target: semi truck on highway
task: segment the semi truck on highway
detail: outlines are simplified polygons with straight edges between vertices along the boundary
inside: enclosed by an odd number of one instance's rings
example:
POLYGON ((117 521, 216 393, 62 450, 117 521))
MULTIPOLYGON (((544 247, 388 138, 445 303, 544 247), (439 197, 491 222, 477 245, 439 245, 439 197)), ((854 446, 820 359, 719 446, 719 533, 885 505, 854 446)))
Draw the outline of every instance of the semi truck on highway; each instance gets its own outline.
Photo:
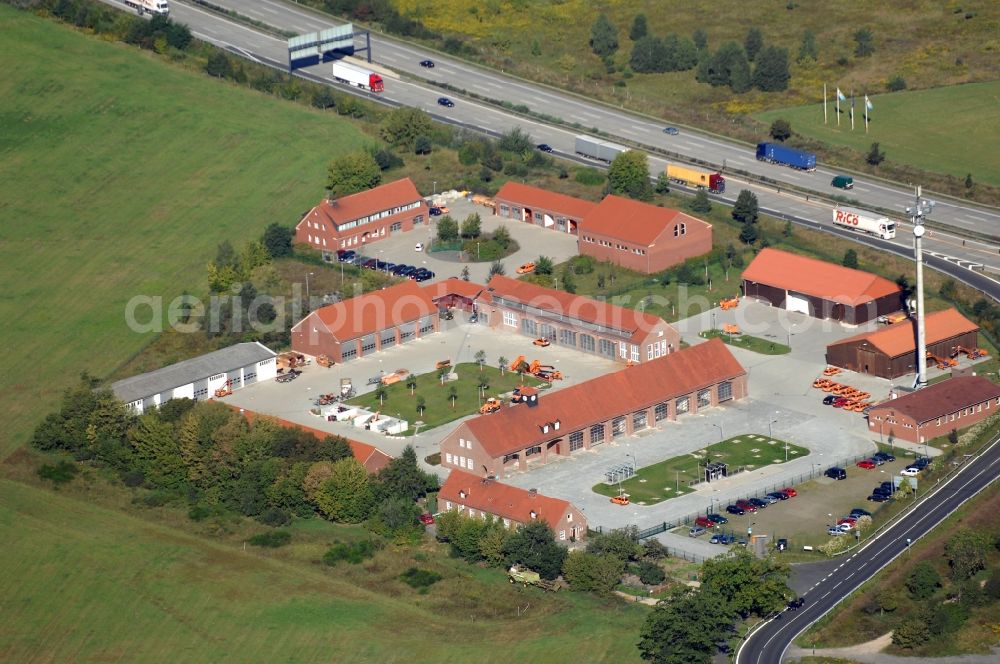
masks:
POLYGON ((345 62, 335 61, 333 65, 332 73, 334 78, 338 81, 373 92, 382 92, 384 89, 383 81, 380 75, 371 70, 345 62))
POLYGON ((761 143, 757 145, 756 156, 757 160, 789 166, 801 170, 812 171, 816 170, 816 154, 772 143, 761 143))
POLYGON ((834 209, 832 213, 834 225, 856 231, 875 235, 883 239, 894 239, 896 232, 896 223, 885 217, 880 217, 863 210, 841 206, 834 209))
POLYGON ((667 179, 696 188, 705 188, 714 193, 721 193, 725 191, 725 180, 720 173, 701 169, 693 168, 677 165, 668 165, 666 171, 667 179))
POLYGON ((169 14, 169 6, 167 0, 122 0, 125 5, 130 7, 136 9, 138 14, 142 15, 148 12, 152 14, 165 16, 169 14))
POLYGON ((609 142, 583 135, 580 135, 575 137, 575 152, 580 155, 608 163, 610 163, 620 154, 628 150, 626 147, 609 142))

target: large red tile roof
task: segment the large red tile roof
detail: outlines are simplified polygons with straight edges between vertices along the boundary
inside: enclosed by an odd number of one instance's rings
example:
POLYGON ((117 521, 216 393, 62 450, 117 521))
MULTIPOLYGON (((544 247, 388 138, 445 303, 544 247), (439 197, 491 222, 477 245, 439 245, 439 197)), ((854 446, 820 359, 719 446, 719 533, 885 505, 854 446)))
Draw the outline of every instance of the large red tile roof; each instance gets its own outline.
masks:
POLYGON ((408 322, 415 321, 422 317, 436 313, 438 309, 429 296, 426 290, 412 281, 407 281, 318 309, 305 318, 296 325, 321 323, 337 340, 342 342, 408 322))
POLYGON ((609 194, 594 209, 590 211, 580 224, 580 230, 616 239, 634 244, 649 246, 662 234, 667 231, 671 232, 675 224, 682 223, 693 226, 697 224, 711 228, 711 224, 674 209, 661 207, 609 194))
POLYGON ((957 376, 941 382, 932 384, 915 392, 893 399, 888 400, 873 406, 871 411, 882 411, 891 409, 913 419, 919 425, 987 401, 1000 397, 1000 387, 981 376, 957 376))
POLYGON ((372 213, 422 201, 421 196, 410 178, 406 177, 402 179, 361 192, 336 199, 332 202, 325 198, 307 214, 304 220, 319 222, 326 221, 336 226, 365 217, 372 213))
MULTIPOLYGON (((286 428, 297 428, 312 434, 321 440, 329 436, 336 436, 346 439, 356 460, 371 474, 376 474, 392 460, 391 456, 374 446, 347 438, 336 434, 305 426, 272 416, 258 413, 240 407, 239 410, 251 424, 258 417, 269 419, 286 428)), ((237 409, 234 405, 229 408, 237 409)))
POLYGON ((535 519, 547 521, 554 529, 570 507, 570 502, 546 496, 515 487, 493 480, 488 480, 461 470, 453 469, 440 489, 437 500, 440 509, 444 500, 479 511, 505 518, 518 523, 528 523, 532 521, 531 513, 535 512, 535 519))
POLYGON ((475 299, 487 286, 470 281, 466 281, 452 276, 451 278, 427 285, 423 287, 432 300, 436 300, 449 295, 455 295, 471 299, 475 299))
POLYGON ((743 272, 742 279, 821 298, 842 304, 855 305, 863 304, 891 294, 899 293, 900 289, 895 283, 873 274, 771 248, 764 248, 743 272))
POLYGON ((656 316, 635 310, 541 286, 525 281, 516 280, 500 275, 495 275, 487 286, 487 293, 493 298, 501 297, 507 299, 555 314, 611 328, 628 334, 632 339, 641 338, 658 325, 666 324, 663 320, 656 316))
MULTIPOLYGON (((833 346, 866 341, 890 358, 916 352, 916 319, 908 319, 874 331, 858 334, 834 343, 833 346)), ((925 318, 925 329, 926 343, 930 345, 970 332, 978 331, 978 326, 967 319, 954 308, 927 314, 925 318)))
POLYGON ((555 391, 543 391, 539 396, 537 406, 518 405, 502 409, 496 413, 475 417, 463 423, 491 456, 498 457, 549 441, 558 435, 565 435, 603 421, 649 407, 745 374, 744 370, 721 339, 713 339, 656 359, 555 391), (542 432, 542 424, 560 422, 557 434, 551 425, 547 434, 542 432))
POLYGON ((515 182, 507 182, 500 189, 494 198, 496 200, 505 200, 518 203, 524 207, 545 209, 577 220, 581 219, 586 215, 597 205, 593 202, 515 182))

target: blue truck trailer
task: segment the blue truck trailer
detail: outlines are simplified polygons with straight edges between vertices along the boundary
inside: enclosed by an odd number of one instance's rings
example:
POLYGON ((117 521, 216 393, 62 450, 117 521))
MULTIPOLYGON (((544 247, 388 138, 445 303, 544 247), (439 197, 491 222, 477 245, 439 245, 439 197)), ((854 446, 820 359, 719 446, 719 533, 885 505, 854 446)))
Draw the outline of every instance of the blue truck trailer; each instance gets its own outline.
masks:
POLYGON ((801 170, 814 171, 816 167, 816 154, 772 143, 760 143, 757 145, 756 156, 757 160, 784 165, 801 170))

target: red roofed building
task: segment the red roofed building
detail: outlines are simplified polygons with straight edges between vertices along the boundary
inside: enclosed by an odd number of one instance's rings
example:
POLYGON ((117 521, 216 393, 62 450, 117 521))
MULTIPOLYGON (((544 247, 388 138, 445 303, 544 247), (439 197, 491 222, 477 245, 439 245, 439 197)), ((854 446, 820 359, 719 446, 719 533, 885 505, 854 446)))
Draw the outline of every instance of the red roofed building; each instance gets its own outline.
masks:
POLYGON ((747 396, 747 373, 720 339, 713 340, 675 352, 664 357, 552 392, 542 392, 535 401, 502 408, 496 413, 472 418, 462 423, 441 441, 441 462, 444 467, 463 469, 480 476, 502 477, 507 470, 528 470, 533 463, 546 463, 551 455, 568 456, 608 441, 618 439, 662 422, 747 396))
POLYGON ((366 356, 394 345, 408 342, 439 330, 438 309, 425 290, 411 280, 318 309, 310 313, 291 329, 292 350, 314 356, 324 354, 336 362, 346 362, 361 356, 366 356))
POLYGON ((448 309, 456 307, 466 311, 472 311, 476 300, 486 288, 484 285, 452 277, 445 280, 430 284, 423 287, 433 302, 441 309, 448 309))
POLYGON ((308 212, 296 226, 295 242, 306 243, 325 254, 331 254, 340 249, 358 249, 360 245, 383 239, 393 233, 409 231, 414 225, 425 223, 429 218, 429 207, 408 177, 394 182, 378 186, 372 189, 333 200, 325 199, 308 212))
POLYGON ((712 247, 712 225, 674 209, 664 208, 609 194, 605 199, 587 214, 580 226, 579 241, 579 253, 604 261, 608 261, 638 272, 649 274, 663 271, 688 259, 708 253, 712 247))
POLYGON ((567 501, 538 494, 536 490, 525 490, 456 469, 452 471, 438 493, 437 502, 441 511, 457 511, 471 517, 485 518, 489 515, 502 520, 505 526, 512 528, 536 521, 545 521, 554 531, 557 540, 585 540, 587 533, 587 520, 580 510, 567 501))
POLYGON ((816 318, 829 319, 857 325, 900 310, 902 305, 902 290, 894 283, 873 274, 771 248, 764 248, 743 272, 743 290, 745 296, 768 302, 774 306, 802 313, 816 318))
POLYGON ((514 182, 507 182, 500 189, 494 198, 494 211, 496 215, 568 233, 577 234, 580 221, 597 205, 592 202, 530 186, 514 182))
POLYGON ((871 433, 878 433, 883 440, 888 436, 918 444, 973 425, 1000 411, 1000 387, 981 376, 957 376, 941 382, 929 385, 915 392, 872 406, 868 412, 869 429, 871 433))
POLYGON ((480 321, 492 327, 520 333, 532 338, 545 337, 552 343, 624 362, 645 362, 675 351, 679 348, 680 336, 677 330, 661 319, 653 315, 503 276, 495 275, 476 302, 480 321))
MULTIPOLYGON (((916 320, 908 319, 881 329, 856 335, 829 345, 826 352, 826 359, 829 364, 853 371, 890 379, 916 372, 917 363, 916 340, 916 320)), ((926 350, 938 358, 947 359, 960 348, 971 350, 977 348, 979 327, 953 309, 930 313, 925 316, 926 350)), ((929 359, 928 364, 933 365, 934 361, 929 359)))

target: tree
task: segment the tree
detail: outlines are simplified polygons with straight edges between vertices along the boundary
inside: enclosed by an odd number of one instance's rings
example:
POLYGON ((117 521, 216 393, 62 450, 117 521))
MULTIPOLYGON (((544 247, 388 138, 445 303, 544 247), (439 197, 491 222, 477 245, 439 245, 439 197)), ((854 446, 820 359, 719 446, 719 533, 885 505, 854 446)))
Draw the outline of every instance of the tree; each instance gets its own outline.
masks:
POLYGON ((771 125, 769 133, 772 138, 782 143, 792 136, 791 126, 789 121, 782 119, 775 119, 771 125))
POLYGON ((653 73, 666 71, 666 55, 663 43, 658 37, 647 35, 635 41, 629 60, 629 65, 635 72, 644 73, 653 73))
POLYGON ((759 216, 759 211, 758 200, 756 196, 751 190, 743 189, 740 192, 731 214, 733 219, 744 224, 753 224, 757 223, 759 216))
POLYGON ((618 49, 618 45, 617 29, 611 22, 605 14, 600 14, 595 21, 592 27, 590 45, 593 52, 600 57, 605 58, 614 54, 618 49))
POLYGON ((764 616, 782 606, 791 592, 787 585, 789 567, 772 557, 758 559, 750 550, 740 548, 732 555, 726 557, 707 560, 702 567, 702 586, 718 593, 727 603, 728 608, 745 618, 751 615, 764 616))
POLYGON ((668 194, 670 191, 670 180, 666 173, 667 172, 662 172, 658 175, 654 189, 655 193, 662 195, 668 194))
POLYGON ((403 106, 389 112, 382 124, 380 131, 381 137, 389 144, 406 148, 414 147, 418 137, 434 135, 434 128, 430 116, 423 110, 408 106, 403 106))
POLYGON ((481 233, 481 216, 477 213, 469 214, 462 223, 460 233, 461 237, 468 239, 475 239, 480 237, 481 233))
POLYGON ((707 47, 707 33, 703 29, 699 28, 692 33, 692 40, 694 44, 699 51, 705 50, 707 47))
POLYGON ((384 405, 384 400, 387 395, 387 389, 385 385, 381 382, 379 382, 374 391, 374 395, 379 401, 380 406, 384 405))
POLYGON ((877 142, 873 142, 865 158, 867 163, 876 167, 882 163, 885 159, 885 153, 880 150, 880 144, 877 142))
POLYGON ((485 350, 479 349, 475 354, 475 361, 479 364, 481 373, 482 372, 486 359, 486 354, 485 350))
POLYGON ((508 538, 504 551, 508 565, 522 565, 539 573, 543 579, 554 580, 560 573, 567 554, 567 550, 554 541, 554 533, 546 522, 536 520, 522 526, 508 538))
POLYGON ((763 36, 760 30, 756 28, 750 28, 746 36, 744 43, 744 48, 748 61, 754 61, 756 56, 763 47, 763 36))
POLYGON ((534 151, 534 141, 530 134, 524 131, 520 127, 516 127, 502 134, 497 142, 497 147, 502 150, 517 154, 521 154, 534 151))
POLYGON ((745 59, 741 58, 733 61, 730 71, 730 79, 729 84, 730 88, 734 93, 741 94, 747 92, 753 87, 750 66, 745 59))
POLYGON ((945 543, 945 552, 950 564, 952 578, 958 582, 964 581, 986 567, 987 553, 990 547, 990 539, 988 533, 962 528, 945 543))
POLYGON ((845 253, 842 260, 842 266, 853 269, 858 269, 858 259, 857 252, 853 249, 848 249, 845 253))
POLYGON ((315 91, 312 96, 311 101, 312 106, 319 109, 326 109, 335 108, 336 104, 336 99, 331 90, 327 87, 323 86, 315 91))
POLYGON ((276 223, 272 223, 266 228, 261 241, 268 253, 273 258, 285 257, 292 255, 292 243, 294 236, 294 231, 290 228, 276 223))
POLYGON ((587 552, 596 555, 610 555, 620 560, 624 563, 636 560, 642 555, 642 546, 637 542, 632 533, 627 529, 616 529, 608 533, 595 535, 590 538, 586 548, 587 552))
POLYGON ((497 360, 499 370, 503 376, 508 367, 509 361, 504 355, 500 355, 497 360))
POLYGON ((457 389, 458 388, 454 385, 449 386, 448 397, 452 404, 452 408, 455 408, 456 403, 458 396, 457 389))
POLYGON ((493 241, 506 250, 509 246, 511 242, 511 236, 506 226, 500 225, 494 232, 492 236, 493 241))
POLYGON ((204 70, 208 75, 219 78, 231 78, 233 74, 232 64, 226 54, 219 50, 214 50, 207 60, 204 70))
POLYGON ((717 648, 716 644, 727 639, 734 631, 734 617, 725 600, 712 591, 686 589, 668 601, 660 602, 647 617, 640 634, 639 649, 643 659, 660 664, 710 664, 717 648))
POLYGON ((451 242, 459 239, 459 230, 458 223, 449 215, 443 215, 437 223, 437 238, 442 242, 451 242))
POLYGON ((369 189, 379 184, 382 177, 381 170, 371 154, 365 151, 357 151, 334 159, 328 167, 327 189, 331 200, 369 189))
POLYGON ((372 531, 387 537, 406 536, 419 530, 419 517, 421 513, 420 507, 410 499, 398 498, 384 498, 375 506, 369 524, 372 531))
MULTIPOLYGON (((737 71, 738 84, 743 85, 742 74, 745 73, 749 74, 749 63, 742 46, 734 42, 726 42, 703 63, 704 71, 699 79, 715 87, 724 86, 729 86, 736 90, 733 86, 733 72, 737 71)), ((749 89, 749 84, 745 89, 739 91, 744 92, 749 89)), ((749 83, 749 76, 747 76, 747 83, 749 83)))
POLYGON ((770 46, 763 49, 758 55, 753 74, 752 81, 753 86, 765 92, 782 91, 788 88, 790 78, 788 50, 774 46, 770 46))
POLYGON ((917 615, 905 619, 893 630, 892 637, 893 644, 901 648, 908 649, 912 649, 924 644, 930 637, 930 632, 926 620, 921 616, 917 615))
POLYGON ((504 559, 504 547, 511 532, 503 525, 502 521, 498 521, 488 525, 479 540, 479 553, 482 559, 491 565, 496 566, 503 564, 504 559))
POLYGON ((905 584, 907 589, 912 597, 919 600, 927 599, 933 595, 940 586, 941 582, 940 576, 934 567, 930 562, 925 561, 916 565, 913 570, 907 578, 905 584))
POLYGON ((876 603, 881 613, 887 612, 891 613, 897 610, 899 606, 899 596, 896 591, 888 589, 884 589, 876 596, 876 603))
POLYGON ((816 42, 814 33, 810 30, 806 30, 802 38, 797 60, 801 64, 807 60, 818 61, 818 48, 816 42))
POLYGON ((640 13, 635 16, 630 31, 629 36, 630 40, 634 42, 646 36, 648 33, 647 19, 645 15, 640 13))
POLYGON ((378 484, 377 493, 382 499, 393 498, 406 499, 412 503, 426 495, 429 490, 436 488, 437 484, 437 478, 419 468, 417 457, 412 445, 407 445, 400 456, 393 459, 378 473, 377 478, 378 484))
POLYGON ((971 173, 968 173, 964 181, 964 185, 966 189, 970 190, 974 188, 975 184, 971 173))
POLYGON ((858 57, 866 57, 870 56, 875 52, 874 41, 874 37, 872 31, 868 28, 861 28, 855 32, 853 36, 856 43, 854 54, 858 57))
POLYGON ((608 173, 608 179, 612 193, 627 196, 634 199, 647 201, 652 199, 652 191, 647 157, 645 153, 635 150, 627 150, 617 155, 611 164, 608 173))
POLYGON ((546 256, 542 255, 535 260, 535 274, 540 275, 552 275, 554 267, 552 259, 546 256))
POLYGON ((406 386, 411 392, 411 396, 414 396, 415 390, 417 386, 417 379, 416 375, 411 373, 408 377, 406 382, 406 386))
POLYGON ((470 271, 468 266, 463 266, 461 273, 461 279, 466 282, 470 281, 470 271))
POLYGON ((589 591, 601 594, 608 594, 615 588, 620 581, 626 565, 619 559, 610 555, 597 555, 581 551, 573 551, 567 556, 563 566, 563 574, 573 591, 589 591))
POLYGON ((958 294, 956 282, 952 279, 945 279, 942 283, 939 289, 939 293, 943 299, 954 301, 957 298, 958 294))
POLYGON ((562 283, 563 289, 568 293, 575 293, 576 291, 575 279, 574 279, 572 270, 567 269, 562 272, 562 283))
POLYGON ((785 224, 783 228, 782 235, 787 238, 791 237, 793 234, 793 227, 792 223, 789 219, 785 224))
POLYGON ((431 138, 425 135, 420 135, 415 139, 413 151, 417 155, 427 155, 431 153, 433 148, 431 138))
POLYGON ((709 213, 712 209, 712 205, 707 192, 705 189, 698 189, 690 204, 690 208, 692 212, 703 214, 709 213))
POLYGON ((657 585, 663 583, 666 577, 665 572, 661 566, 653 562, 644 560, 639 563, 637 573, 641 582, 648 585, 657 585))
POLYGON ((416 408, 419 415, 422 416, 426 408, 426 399, 422 395, 416 396, 416 408))
POLYGON ((497 260, 492 262, 488 274, 488 278, 498 275, 505 275, 505 269, 504 265, 501 261, 497 260))
POLYGON ((368 472, 354 457, 337 461, 330 465, 329 478, 320 483, 314 492, 314 500, 322 513, 332 521, 351 523, 359 523, 365 520, 371 511, 374 498, 368 472))

